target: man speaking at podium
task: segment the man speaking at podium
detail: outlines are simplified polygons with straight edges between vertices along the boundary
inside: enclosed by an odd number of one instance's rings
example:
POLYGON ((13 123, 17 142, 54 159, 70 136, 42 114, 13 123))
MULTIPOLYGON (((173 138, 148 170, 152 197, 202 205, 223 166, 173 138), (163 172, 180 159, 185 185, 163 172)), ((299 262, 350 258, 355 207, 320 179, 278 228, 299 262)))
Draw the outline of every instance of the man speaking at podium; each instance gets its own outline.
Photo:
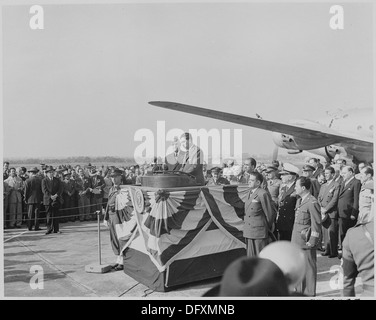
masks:
POLYGON ((203 153, 201 149, 192 142, 192 135, 189 133, 185 133, 180 136, 180 150, 177 159, 177 163, 174 170, 184 172, 194 176, 198 185, 205 185, 205 179, 203 173, 203 153))

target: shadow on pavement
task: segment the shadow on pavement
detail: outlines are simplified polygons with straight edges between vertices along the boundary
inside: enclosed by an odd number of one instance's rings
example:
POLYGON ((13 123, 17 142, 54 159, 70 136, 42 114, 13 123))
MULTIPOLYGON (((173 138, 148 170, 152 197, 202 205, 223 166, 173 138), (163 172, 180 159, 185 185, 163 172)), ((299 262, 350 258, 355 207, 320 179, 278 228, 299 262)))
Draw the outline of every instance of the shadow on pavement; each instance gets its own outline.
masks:
MULTIPOLYGON (((15 270, 13 271, 6 271, 4 274, 4 283, 19 282, 30 283, 30 280, 34 275, 25 270, 15 270)), ((72 272, 68 272, 62 273, 53 272, 51 273, 44 273, 43 276, 43 281, 53 281, 59 279, 66 278, 67 274, 71 273, 72 272)))

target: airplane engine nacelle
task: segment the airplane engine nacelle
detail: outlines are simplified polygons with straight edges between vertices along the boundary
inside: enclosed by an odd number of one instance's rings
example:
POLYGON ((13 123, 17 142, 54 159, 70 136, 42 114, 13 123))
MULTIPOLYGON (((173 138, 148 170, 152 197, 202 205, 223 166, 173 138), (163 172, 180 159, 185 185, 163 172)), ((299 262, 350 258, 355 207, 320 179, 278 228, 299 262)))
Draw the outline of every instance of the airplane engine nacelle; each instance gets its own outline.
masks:
POLYGON ((293 136, 281 133, 275 132, 273 132, 272 135, 274 143, 279 147, 292 150, 300 150, 294 140, 293 136))
POLYGON ((339 155, 343 157, 344 158, 348 157, 348 156, 344 148, 334 145, 331 145, 321 148, 306 150, 307 152, 324 157, 325 158, 328 160, 330 160, 334 159, 336 155, 339 155))

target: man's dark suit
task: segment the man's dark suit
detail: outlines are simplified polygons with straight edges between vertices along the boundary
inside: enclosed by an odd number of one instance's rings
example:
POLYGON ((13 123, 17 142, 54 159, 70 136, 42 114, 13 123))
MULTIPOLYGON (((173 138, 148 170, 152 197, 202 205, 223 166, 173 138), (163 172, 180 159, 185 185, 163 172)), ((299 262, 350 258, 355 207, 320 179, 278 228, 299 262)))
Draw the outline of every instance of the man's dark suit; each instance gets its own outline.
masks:
POLYGON ((327 254, 330 256, 337 256, 338 254, 338 211, 337 207, 340 188, 340 184, 333 179, 328 183, 322 184, 318 198, 318 202, 321 208, 325 209, 330 218, 331 222, 328 229, 323 227, 323 233, 325 252, 327 254))
POLYGON ((28 220, 27 225, 29 230, 32 230, 33 225, 35 220, 35 230, 39 230, 39 218, 40 206, 43 198, 42 187, 42 181, 40 178, 33 176, 25 181, 24 192, 24 199, 28 207, 28 220))
POLYGON ((282 187, 278 199, 278 207, 279 207, 276 226, 279 236, 279 240, 284 240, 291 241, 291 237, 295 218, 295 210, 297 198, 293 194, 295 190, 295 181, 287 190, 287 186, 282 187))
POLYGON ((309 179, 311 180, 311 184, 310 193, 317 199, 318 196, 320 191, 321 186, 317 179, 316 179, 312 177, 309 179))
POLYGON ((341 245, 348 229, 354 226, 357 220, 358 215, 359 211, 359 195, 361 187, 361 183, 357 178, 353 178, 346 184, 346 182, 342 182, 339 193, 338 203, 339 225, 339 234, 341 242, 341 245), (355 219, 350 219, 352 215, 355 219))
POLYGON ((48 176, 42 180, 43 203, 46 209, 47 215, 47 233, 55 232, 55 233, 59 232, 59 223, 58 218, 59 208, 61 205, 62 194, 63 190, 63 186, 59 179, 55 177, 51 180, 48 176), (51 198, 51 196, 56 194, 58 195, 57 199, 54 202, 51 198))
POLYGON ((165 163, 167 166, 167 170, 170 171, 179 170, 178 163, 178 153, 177 153, 174 152, 167 155, 166 155, 165 159, 165 163))
POLYGON ((203 153, 201 149, 194 145, 186 152, 180 151, 178 155, 176 168, 180 165, 179 171, 185 172, 190 174, 194 176, 198 185, 205 185, 205 179, 203 173, 203 153))

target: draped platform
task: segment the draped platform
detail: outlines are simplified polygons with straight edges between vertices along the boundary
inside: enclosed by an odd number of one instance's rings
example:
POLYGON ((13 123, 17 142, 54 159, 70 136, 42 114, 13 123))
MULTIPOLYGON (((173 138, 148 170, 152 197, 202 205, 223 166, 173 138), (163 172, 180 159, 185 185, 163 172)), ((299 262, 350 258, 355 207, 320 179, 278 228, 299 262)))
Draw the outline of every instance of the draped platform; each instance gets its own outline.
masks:
POLYGON ((251 189, 246 185, 229 185, 223 186, 172 188, 163 189, 147 187, 124 185, 116 199, 115 209, 121 212, 131 212, 131 219, 116 226, 116 233, 123 246, 124 266, 124 272, 155 291, 164 291, 171 290, 175 286, 221 276, 228 264, 238 257, 246 254, 243 232, 244 203, 251 189))

